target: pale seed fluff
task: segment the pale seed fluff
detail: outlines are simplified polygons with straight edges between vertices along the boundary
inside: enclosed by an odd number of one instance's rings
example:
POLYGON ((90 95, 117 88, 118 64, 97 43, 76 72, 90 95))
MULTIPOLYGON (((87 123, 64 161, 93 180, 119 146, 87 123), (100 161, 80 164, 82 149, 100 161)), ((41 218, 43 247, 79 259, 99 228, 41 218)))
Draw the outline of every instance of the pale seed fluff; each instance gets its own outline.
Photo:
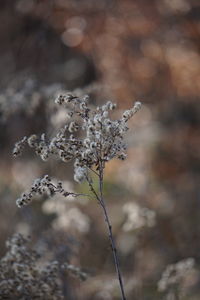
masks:
POLYGON ((135 112, 139 111, 140 110, 142 105, 140 101, 136 101, 133 108, 135 112))
MULTIPOLYGON (((124 139, 125 134, 128 129, 128 120, 141 108, 141 104, 138 100, 131 109, 125 111, 120 119, 114 120, 110 117, 111 111, 117 106, 110 101, 97 108, 90 107, 88 103, 88 96, 84 97, 77 97, 70 94, 65 95, 59 95, 56 100, 56 104, 63 105, 71 114, 71 118, 70 123, 67 117, 66 119, 66 123, 63 127, 59 129, 55 136, 50 137, 43 134, 41 136, 33 135, 27 138, 25 137, 16 144, 13 152, 14 156, 20 155, 24 148, 27 144, 45 161, 51 157, 66 162, 72 160, 76 162, 74 166, 74 181, 81 182, 86 179, 87 171, 89 169, 98 167, 99 162, 107 162, 113 158, 117 158, 123 160, 126 158, 124 139), (79 130, 81 134, 75 132, 79 130)), ((23 199, 22 203, 30 202, 30 199, 23 199)), ((18 201, 18 205, 22 202, 18 201)))
POLYGON ((87 173, 87 171, 86 167, 76 167, 75 170, 74 176, 74 180, 78 182, 82 182, 85 180, 87 173))

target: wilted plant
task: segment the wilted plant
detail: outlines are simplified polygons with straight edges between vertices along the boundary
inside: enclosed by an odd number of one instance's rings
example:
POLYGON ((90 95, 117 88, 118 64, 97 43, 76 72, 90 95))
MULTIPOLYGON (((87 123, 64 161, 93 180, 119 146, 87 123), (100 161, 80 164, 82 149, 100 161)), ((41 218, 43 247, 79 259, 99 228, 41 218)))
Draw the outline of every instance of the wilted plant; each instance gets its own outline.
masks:
MULTIPOLYGON (((116 105, 109 101, 105 104, 94 109, 90 108, 88 104, 89 97, 85 96, 80 98, 70 94, 58 96, 55 102, 59 105, 66 107, 68 111, 66 125, 58 131, 57 135, 49 139, 44 133, 40 137, 35 134, 29 137, 25 137, 15 145, 13 152, 14 156, 19 156, 27 143, 45 162, 51 156, 66 162, 74 160, 74 177, 75 181, 80 182, 86 181, 91 191, 102 208, 107 227, 113 255, 121 292, 122 299, 126 300, 116 247, 113 236, 111 222, 110 222, 103 194, 103 185, 105 164, 115 157, 123 161, 126 157, 126 145, 124 141, 124 136, 128 129, 127 123, 141 107, 141 103, 137 101, 131 110, 126 110, 120 119, 116 120, 112 120, 109 115, 110 111, 115 109, 116 105), (93 173, 98 179, 99 187, 98 192, 94 187, 91 174, 93 173), (80 134, 77 134, 78 130, 80 134)), ((57 185, 53 184, 49 176, 47 175, 41 179, 37 179, 32 186, 29 192, 23 194, 17 201, 17 205, 21 207, 30 203, 35 193, 36 194, 48 193, 52 197, 55 193, 59 193, 66 197, 70 195, 75 196, 79 196, 83 194, 72 193, 64 190, 60 181, 57 185)))

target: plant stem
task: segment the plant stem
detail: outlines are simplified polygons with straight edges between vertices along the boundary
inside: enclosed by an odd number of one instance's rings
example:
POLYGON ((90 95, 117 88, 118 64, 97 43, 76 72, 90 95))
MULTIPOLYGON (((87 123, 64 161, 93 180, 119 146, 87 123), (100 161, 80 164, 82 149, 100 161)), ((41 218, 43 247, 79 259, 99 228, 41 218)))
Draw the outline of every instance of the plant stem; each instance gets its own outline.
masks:
POLYGON ((101 161, 99 164, 99 189, 100 195, 97 200, 98 200, 103 210, 104 215, 107 226, 109 237, 110 242, 114 259, 115 266, 117 275, 118 277, 121 293, 122 300, 126 300, 124 289, 121 272, 120 270, 119 261, 117 254, 117 251, 113 235, 112 230, 112 228, 108 215, 105 202, 103 196, 103 165, 101 161))

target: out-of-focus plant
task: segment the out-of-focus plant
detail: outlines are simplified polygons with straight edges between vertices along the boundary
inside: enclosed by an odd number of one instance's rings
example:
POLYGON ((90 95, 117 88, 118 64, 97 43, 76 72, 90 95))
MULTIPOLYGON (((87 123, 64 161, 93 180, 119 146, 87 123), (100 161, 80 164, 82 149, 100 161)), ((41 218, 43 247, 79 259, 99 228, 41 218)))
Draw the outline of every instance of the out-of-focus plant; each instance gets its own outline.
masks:
POLYGON ((56 261, 45 263, 40 262, 40 254, 36 251, 31 249, 28 243, 31 240, 20 234, 15 234, 6 242, 7 250, 6 254, 0 261, 0 299, 48 299, 57 300, 64 299, 62 290, 62 286, 60 276, 61 271, 64 272, 70 273, 82 280, 86 279, 88 275, 79 268, 73 265, 66 263, 61 265, 56 261))
MULTIPOLYGON (((64 127, 62 127, 54 137, 46 137, 45 133, 40 136, 34 135, 27 137, 23 137, 22 140, 15 144, 13 152, 14 156, 20 155, 26 143, 40 156, 42 160, 46 161, 52 156, 64 162, 68 162, 74 159, 74 180, 78 182, 86 181, 93 195, 102 209, 107 227, 115 265, 120 287, 121 297, 124 300, 126 299, 117 253, 110 220, 108 214, 106 204, 103 193, 104 175, 105 164, 116 157, 121 160, 126 159, 126 145, 124 141, 124 136, 128 129, 127 123, 141 107, 141 103, 137 101, 130 110, 126 110, 120 119, 114 120, 110 118, 109 113, 117 107, 110 100, 105 104, 94 109, 88 105, 89 96, 79 97, 70 94, 58 96, 55 102, 59 105, 68 108, 67 121, 64 127), (98 177, 98 190, 94 187, 93 182, 92 175, 98 177), (81 135, 76 135, 79 130, 81 135)), ((29 191, 25 193, 17 200, 17 205, 21 207, 30 203, 35 194, 39 194, 48 193, 51 197, 58 192, 65 197, 69 196, 83 196, 83 194, 72 193, 64 190, 61 182, 54 184, 49 176, 45 175, 44 177, 35 181, 29 191)))
MULTIPOLYGON (((168 300, 172 299, 173 300, 177 300, 182 299, 184 298, 186 293, 186 289, 184 289, 184 281, 193 274, 194 274, 195 270, 195 260, 192 258, 188 258, 174 264, 168 265, 165 270, 162 274, 162 276, 158 283, 158 291, 164 293, 164 299, 168 300)), ((190 285, 194 284, 194 280, 189 279, 190 285)))

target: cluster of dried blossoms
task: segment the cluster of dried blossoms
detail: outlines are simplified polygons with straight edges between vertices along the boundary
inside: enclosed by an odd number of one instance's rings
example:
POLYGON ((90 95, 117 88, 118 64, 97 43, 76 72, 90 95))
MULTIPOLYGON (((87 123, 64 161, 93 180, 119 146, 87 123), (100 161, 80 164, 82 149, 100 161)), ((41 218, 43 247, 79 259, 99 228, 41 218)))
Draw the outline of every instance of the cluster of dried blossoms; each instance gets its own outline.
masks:
MULTIPOLYGON (((131 109, 125 111, 119 120, 112 120, 109 113, 117 107, 110 100, 105 104, 93 110, 88 104, 89 96, 78 97, 71 94, 58 96, 55 102, 59 105, 64 107, 68 110, 67 119, 65 126, 61 128, 55 136, 49 139, 43 133, 40 137, 35 134, 29 137, 25 137, 15 145, 13 152, 14 156, 19 156, 27 143, 45 162, 51 156, 66 162, 74 160, 74 179, 78 182, 87 181, 91 191, 95 196, 103 211, 105 221, 107 225, 109 239, 111 246, 120 287, 122 299, 126 300, 121 273, 116 248, 112 231, 112 227, 108 215, 106 205, 103 196, 103 180, 105 163, 116 157, 117 158, 123 160, 126 158, 126 145, 124 142, 124 136, 128 129, 127 123, 132 116, 141 108, 141 103, 137 101, 131 109), (99 182, 99 193, 94 189, 89 172, 92 171, 98 176, 99 182)), ((36 181, 33 185, 28 193, 24 193, 17 201, 18 206, 22 206, 29 203, 34 195, 48 192, 51 196, 57 192, 65 196, 72 195, 76 196, 80 194, 69 193, 64 191, 61 184, 54 185, 47 175, 45 177, 36 181)), ((75 275, 78 271, 73 269, 75 275)))
POLYGON ((52 196, 58 193, 65 197, 69 196, 76 197, 84 194, 81 194, 70 192, 65 191, 63 187, 62 182, 58 181, 56 184, 52 182, 52 179, 47 175, 45 175, 45 176, 41 178, 37 178, 33 183, 29 191, 25 193, 22 194, 21 197, 16 200, 16 203, 18 207, 23 207, 21 206, 27 205, 31 202, 33 197, 39 195, 45 194, 49 196, 52 196))
POLYGON ((6 244, 8 250, 6 254, 0 261, 0 299, 56 299, 54 300, 64 299, 62 295, 61 283, 59 279, 59 264, 56 262, 52 262, 40 267, 38 263, 39 255, 36 251, 30 249, 27 244, 29 239, 23 237, 21 234, 15 234, 6 244))
POLYGON ((23 300, 30 299, 46 299, 59 300, 64 299, 60 277, 60 272, 66 272, 71 274, 82 280, 86 280, 89 275, 76 266, 66 263, 60 265, 57 261, 49 262, 46 265, 39 263, 40 255, 34 250, 33 250, 28 246, 29 238, 26 238, 20 234, 15 234, 11 239, 6 242, 6 245, 8 250, 5 256, 0 261, 0 299, 19 299, 23 300))
POLYGON ((123 140, 125 134, 128 129, 127 124, 128 120, 141 108, 141 102, 136 102, 132 109, 125 111, 119 120, 112 120, 109 115, 110 111, 115 109, 116 105, 109 101, 105 104, 94 109, 91 109, 88 105, 88 95, 81 98, 68 94, 67 95, 59 95, 55 102, 59 105, 65 106, 68 110, 67 116, 68 122, 55 136, 49 139, 43 133, 40 137, 35 134, 29 137, 25 137, 15 145, 13 152, 14 156, 20 155, 26 143, 27 144, 34 149, 36 153, 45 161, 51 156, 58 158, 65 162, 72 160, 74 160, 74 179, 78 182, 83 181, 88 175, 88 170, 92 168, 92 166, 98 166, 99 161, 105 163, 116 157, 122 160, 126 159, 126 145, 123 140), (79 131, 79 135, 77 135, 77 131, 79 131))

